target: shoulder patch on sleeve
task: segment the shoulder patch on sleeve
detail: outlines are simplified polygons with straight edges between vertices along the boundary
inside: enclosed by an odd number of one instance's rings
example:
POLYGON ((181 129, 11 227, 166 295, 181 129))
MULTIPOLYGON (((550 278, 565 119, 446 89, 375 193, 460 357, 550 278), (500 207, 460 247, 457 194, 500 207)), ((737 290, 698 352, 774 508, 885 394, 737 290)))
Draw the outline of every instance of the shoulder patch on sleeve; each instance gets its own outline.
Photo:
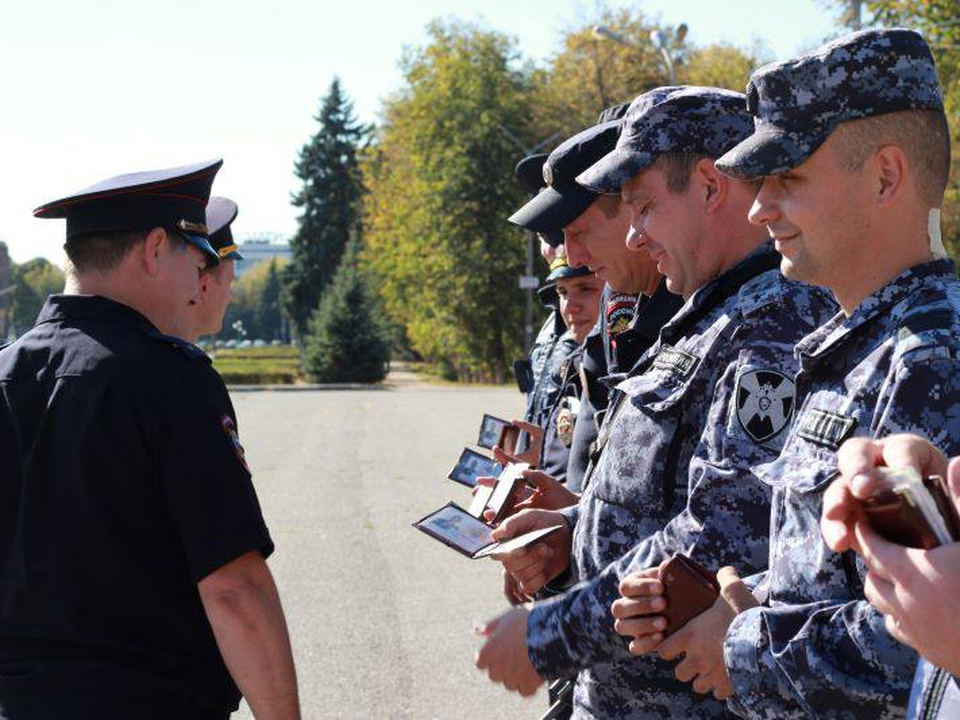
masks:
POLYGON ((757 443, 762 443, 776 436, 788 425, 793 415, 795 403, 795 385, 793 380, 781 372, 769 369, 756 369, 743 372, 737 381, 736 396, 738 421, 746 434, 757 443))
POLYGON ((224 414, 221 418, 220 422, 223 429, 232 444, 234 451, 240 463, 247 472, 252 474, 245 458, 245 452, 238 435, 235 423, 229 414, 224 414))

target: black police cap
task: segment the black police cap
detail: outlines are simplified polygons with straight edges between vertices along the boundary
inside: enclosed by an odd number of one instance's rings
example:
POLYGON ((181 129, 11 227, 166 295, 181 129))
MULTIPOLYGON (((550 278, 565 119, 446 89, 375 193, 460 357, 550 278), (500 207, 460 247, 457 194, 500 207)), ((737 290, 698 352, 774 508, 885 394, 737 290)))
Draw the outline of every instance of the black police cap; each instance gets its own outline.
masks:
POLYGON ((525 192, 530 195, 535 195, 547 185, 543 177, 542 167, 547 157, 547 153, 540 153, 525 157, 515 166, 515 176, 518 183, 525 192))
POLYGON ((206 222, 209 234, 209 241, 221 260, 243 260, 232 235, 231 226, 238 214, 238 205, 227 197, 210 197, 206 210, 206 222))
POLYGON ((94 233, 148 230, 158 227, 177 231, 208 257, 210 264, 219 263, 219 256, 209 242, 206 221, 206 209, 214 177, 222 165, 221 158, 196 164, 158 170, 130 173, 109 178, 65 197, 44 204, 34 210, 34 217, 46 219, 66 218, 66 239, 94 233))
POLYGON ((548 186, 509 218, 510 222, 540 233, 561 230, 582 215, 596 199, 598 194, 576 183, 574 178, 612 150, 616 144, 621 124, 619 120, 612 120, 587 129, 568 139, 551 152, 543 166, 543 176, 548 186))

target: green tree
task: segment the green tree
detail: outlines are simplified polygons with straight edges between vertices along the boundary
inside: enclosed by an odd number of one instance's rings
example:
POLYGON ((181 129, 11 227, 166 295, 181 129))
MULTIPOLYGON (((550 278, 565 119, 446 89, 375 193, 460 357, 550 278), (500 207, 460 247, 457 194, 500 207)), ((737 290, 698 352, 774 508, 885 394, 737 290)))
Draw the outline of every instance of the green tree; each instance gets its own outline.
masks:
POLYGON ((335 78, 321 104, 320 112, 315 118, 320 126, 315 135, 303 146, 295 166, 295 173, 303 185, 291 202, 302 211, 298 219, 299 227, 291 242, 293 254, 291 262, 283 276, 283 304, 299 335, 304 334, 309 316, 317 306, 324 288, 333 276, 347 242, 359 234, 361 223, 361 200, 363 189, 357 154, 368 130, 356 121, 351 103, 342 90, 339 79, 335 78))
POLYGON ((376 274, 390 319, 404 328, 413 350, 425 358, 455 367, 460 378, 502 381, 509 362, 520 353, 522 294, 516 286, 523 269, 523 236, 504 220, 524 201, 512 173, 520 153, 507 134, 529 143, 530 97, 527 74, 521 66, 513 43, 502 35, 466 24, 434 22, 428 27, 429 45, 407 53, 402 65, 406 86, 386 103, 383 122, 364 164, 364 181, 369 190, 364 237, 367 263, 376 274))
POLYGON ((310 319, 302 356, 303 369, 314 382, 377 382, 385 378, 390 357, 390 346, 388 335, 376 297, 369 287, 358 263, 358 240, 351 240, 336 273, 324 294, 319 306, 310 319))
POLYGON ((743 92, 751 71, 762 62, 759 48, 746 51, 725 43, 699 48, 693 45, 676 28, 655 23, 640 13, 629 9, 612 9, 601 4, 593 16, 566 30, 563 36, 561 50, 550 58, 545 67, 535 71, 533 85, 536 131, 537 137, 546 138, 556 133, 566 137, 594 123, 602 110, 615 104, 629 102, 645 91, 670 83, 668 69, 661 53, 651 40, 651 31, 658 31, 673 61, 678 83, 722 87, 743 92))
POLYGON ((10 322, 16 334, 21 334, 33 326, 42 307, 49 295, 62 292, 65 282, 64 275, 58 267, 44 258, 35 258, 19 265, 11 264, 10 279, 15 289, 11 292, 10 305, 10 322))
POLYGON ((217 337, 223 339, 236 339, 236 333, 232 326, 239 320, 242 324, 248 338, 265 340, 282 339, 283 323, 279 307, 279 277, 283 274, 287 261, 272 257, 269 261, 258 263, 234 281, 232 288, 232 299, 225 316, 222 330, 217 337))

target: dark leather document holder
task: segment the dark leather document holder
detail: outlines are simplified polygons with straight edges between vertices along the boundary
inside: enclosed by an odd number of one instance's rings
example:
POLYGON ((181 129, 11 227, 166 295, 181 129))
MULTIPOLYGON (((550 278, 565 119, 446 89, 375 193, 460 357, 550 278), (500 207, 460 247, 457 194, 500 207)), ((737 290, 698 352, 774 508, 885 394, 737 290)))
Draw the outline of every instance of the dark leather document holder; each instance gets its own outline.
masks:
POLYGON ((943 478, 939 476, 927 476, 919 482, 909 481, 884 490, 863 502, 864 512, 873 528, 887 540, 907 547, 931 549, 945 543, 960 540, 960 520, 943 478))
POLYGON ((695 617, 711 607, 719 596, 720 587, 715 575, 699 563, 681 554, 676 554, 660 569, 658 578, 663 585, 667 606, 662 615, 668 620, 664 636, 667 636, 678 630, 695 617))

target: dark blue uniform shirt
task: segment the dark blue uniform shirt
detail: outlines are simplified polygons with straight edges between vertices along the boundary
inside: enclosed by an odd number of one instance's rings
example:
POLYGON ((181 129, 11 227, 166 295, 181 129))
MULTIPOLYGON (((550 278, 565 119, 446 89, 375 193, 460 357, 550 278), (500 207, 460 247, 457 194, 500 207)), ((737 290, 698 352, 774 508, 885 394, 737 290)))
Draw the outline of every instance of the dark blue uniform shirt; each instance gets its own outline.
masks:
POLYGON ((199 596, 196 583, 217 569, 253 549, 266 556, 273 550, 237 435, 235 414, 223 384, 204 353, 188 343, 162 335, 147 319, 129 307, 98 296, 52 296, 31 331, 0 352, 0 686, 0 692, 82 692, 154 697, 190 708, 224 712, 237 708, 239 693, 222 660, 199 596))

